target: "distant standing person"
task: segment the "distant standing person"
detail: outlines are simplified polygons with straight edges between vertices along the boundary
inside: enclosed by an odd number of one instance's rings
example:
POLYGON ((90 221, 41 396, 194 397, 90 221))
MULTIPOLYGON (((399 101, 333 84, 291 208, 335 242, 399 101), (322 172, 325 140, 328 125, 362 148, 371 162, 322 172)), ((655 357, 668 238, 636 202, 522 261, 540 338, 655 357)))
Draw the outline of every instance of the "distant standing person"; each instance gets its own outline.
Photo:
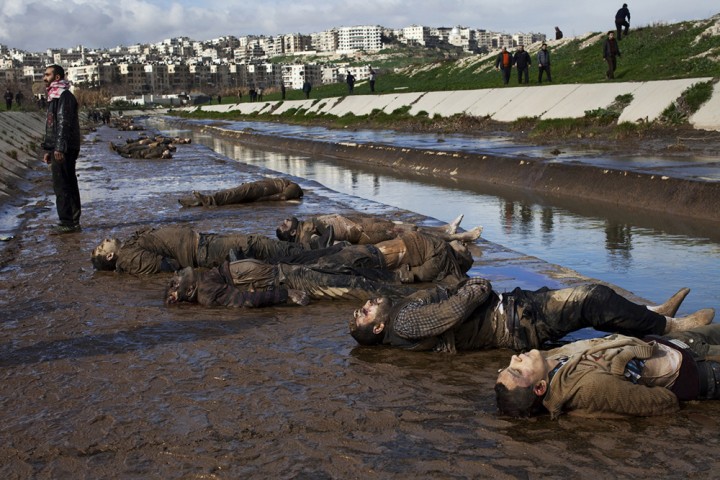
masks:
POLYGON ((543 43, 537 55, 538 65, 538 83, 542 83, 543 72, 547 73, 547 78, 548 82, 552 82, 551 75, 551 66, 550 53, 547 49, 547 44, 543 43))
POLYGON ((220 104, 222 100, 221 95, 217 95, 217 100, 218 104, 220 104))
POLYGON ((614 36, 614 31, 609 31, 607 35, 607 39, 604 45, 603 56, 608 65, 608 69, 606 73, 606 79, 614 79, 614 73, 616 69, 616 58, 621 56, 618 43, 614 36))
POLYGON ((51 165, 54 192, 56 196, 56 206, 60 222, 52 230, 52 234, 64 234, 81 231, 80 223, 81 207, 79 190, 76 172, 76 161, 79 155, 80 147, 80 131, 77 100, 69 90, 70 84, 65 78, 64 69, 58 65, 51 65, 46 68, 43 79, 46 85, 48 102, 46 120, 45 137, 41 146, 45 152, 43 158, 44 162, 51 165))
POLYGON ((263 101, 263 96, 264 88, 265 87, 261 86, 257 89, 257 100, 259 101, 263 101))
POLYGON ((560 27, 555 26, 555 39, 558 40, 562 39, 563 37, 563 32, 558 28, 560 27))
POLYGON ((515 52, 513 62, 515 63, 518 75, 518 83, 521 84, 523 83, 523 75, 524 77, 524 83, 527 84, 529 83, 529 68, 531 64, 531 58, 528 52, 525 50, 523 45, 519 45, 517 51, 515 52))
POLYGON ((283 100, 285 100, 286 96, 286 88, 283 80, 280 84, 281 98, 283 100))
POLYGON ((12 93, 9 88, 7 88, 4 97, 6 104, 6 110, 11 110, 12 106, 12 102, 14 97, 12 93))
POLYGON ((352 94, 354 90, 355 78, 350 71, 347 71, 346 80, 347 85, 349 94, 352 94))
POLYGON ((509 82, 513 60, 513 56, 508 52, 506 47, 502 47, 502 51, 500 53, 497 57, 495 62, 495 66, 496 70, 500 70, 502 75, 503 84, 507 85, 509 82))
POLYGON ((369 82, 371 93, 376 91, 375 90, 376 73, 372 67, 370 67, 369 72, 369 82))
POLYGON ((615 22, 617 33, 617 41, 621 40, 621 32, 624 26, 624 33, 627 37, 629 29, 630 13, 626 3, 617 12, 615 18, 615 22))
POLYGON ((24 96, 22 92, 20 91, 18 91, 15 96, 15 102, 18 107, 20 107, 22 104, 23 99, 24 101, 24 96))
POLYGON ((310 94, 312 87, 311 83, 307 80, 304 81, 302 89, 303 91, 306 99, 309 99, 310 94))

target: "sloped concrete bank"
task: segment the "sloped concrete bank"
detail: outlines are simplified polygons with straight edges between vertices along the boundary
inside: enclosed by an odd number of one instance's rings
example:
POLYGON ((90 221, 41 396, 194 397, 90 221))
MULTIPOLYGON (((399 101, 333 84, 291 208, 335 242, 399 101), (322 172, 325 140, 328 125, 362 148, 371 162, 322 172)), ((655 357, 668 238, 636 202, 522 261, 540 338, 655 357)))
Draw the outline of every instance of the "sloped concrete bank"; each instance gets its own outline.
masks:
POLYGON ((0 201, 16 196, 21 191, 26 190, 24 182, 28 172, 38 165, 36 152, 44 132, 44 115, 39 112, 3 112, 0 116, 0 201))
POLYGON ((549 162, 543 159, 511 158, 485 155, 402 148, 384 145, 345 143, 338 144, 264 135, 250 132, 229 130, 216 126, 197 126, 186 124, 191 128, 252 147, 338 159, 355 165, 390 169, 408 174, 451 179, 459 186, 471 187, 482 184, 527 190, 550 196, 588 200, 634 209, 641 209, 713 222, 720 222, 720 183, 699 181, 584 165, 573 165, 549 162))

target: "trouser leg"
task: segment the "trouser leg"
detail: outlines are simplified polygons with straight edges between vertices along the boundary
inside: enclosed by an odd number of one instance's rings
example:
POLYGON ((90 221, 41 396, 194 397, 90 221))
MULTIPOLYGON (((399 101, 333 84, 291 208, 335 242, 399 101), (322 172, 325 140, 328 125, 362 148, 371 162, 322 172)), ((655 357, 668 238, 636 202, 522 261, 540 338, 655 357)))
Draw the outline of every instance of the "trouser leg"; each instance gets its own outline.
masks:
POLYGON ((703 400, 708 400, 712 399, 716 400, 720 399, 720 363, 708 360, 708 361, 697 361, 697 367, 699 379, 699 390, 698 399, 703 400))
POLYGON ((302 244, 278 240, 258 235, 248 235, 247 241, 248 247, 244 254, 249 257, 268 261, 276 258, 296 255, 305 251, 306 249, 302 244))
POLYGON ((288 256, 284 256, 270 259, 271 263, 279 263, 305 265, 313 264, 329 257, 335 259, 337 254, 347 247, 347 244, 343 243, 339 243, 330 247, 326 248, 311 250, 303 250, 288 256))
POLYGON ((661 335, 667 326, 665 317, 649 310, 644 306, 631 302, 604 285, 595 284, 566 289, 523 293, 532 300, 533 306, 537 309, 535 313, 537 334, 541 341, 556 340, 571 332, 584 328, 590 327, 600 331, 641 337, 652 334, 661 335))
POLYGON ((714 323, 709 325, 694 328, 686 331, 674 332, 664 335, 667 338, 680 340, 689 346, 692 351, 700 358, 713 357, 720 359, 720 324, 714 323))
POLYGON ((280 265, 284 284, 289 288, 305 291, 314 299, 347 299, 366 300, 383 296, 401 297, 409 295, 416 289, 399 285, 389 285, 382 282, 373 281, 358 275, 336 274, 319 271, 303 266, 280 265))
POLYGON ((81 207, 79 189, 76 173, 76 161, 80 151, 74 151, 66 153, 62 162, 58 162, 53 159, 51 167, 53 182, 53 189, 56 196, 56 206, 59 219, 61 225, 70 226, 79 225, 81 213, 81 207))

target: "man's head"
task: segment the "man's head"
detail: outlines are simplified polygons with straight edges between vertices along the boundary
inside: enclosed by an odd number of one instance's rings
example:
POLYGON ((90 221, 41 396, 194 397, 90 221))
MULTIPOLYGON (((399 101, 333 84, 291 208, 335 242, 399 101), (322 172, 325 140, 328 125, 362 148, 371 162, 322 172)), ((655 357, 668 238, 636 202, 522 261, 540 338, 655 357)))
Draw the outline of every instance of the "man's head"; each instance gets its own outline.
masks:
POLYGON ((507 48, 503 46, 502 48, 502 52, 505 53, 507 52, 507 48))
POLYGON ((375 345, 382 342, 384 335, 385 326, 389 318, 389 314, 392 306, 390 299, 386 297, 381 297, 369 300, 360 308, 354 311, 353 319, 349 324, 350 333, 360 345, 375 345))
POLYGON ((522 44, 518 46, 518 50, 521 51, 525 50, 524 49, 524 44, 523 46, 522 44))
POLYGON ((65 73, 63 68, 58 65, 54 64, 46 67, 45 74, 44 72, 43 80, 48 87, 52 82, 61 80, 65 78, 65 73))
POLYGON ((195 271, 192 267, 187 267, 176 272, 170 280, 164 294, 164 301, 166 305, 170 305, 182 302, 189 302, 193 303, 197 302, 198 277, 195 271))
POLYGON ((614 31, 609 31, 607 35, 609 39, 614 39, 615 34, 614 31))
POLYGON ((544 43, 541 46, 541 47, 543 50, 547 49, 547 45, 548 44, 544 43))
POLYGON ((95 269, 103 271, 104 270, 110 271, 115 270, 119 251, 121 247, 121 241, 115 238, 111 239, 106 237, 92 252, 91 257, 91 261, 95 269))
POLYGON ((623 8, 627 8, 627 4, 625 2, 623 5, 623 8))
POLYGON ((545 358, 539 351, 534 349, 529 352, 513 356, 508 367, 500 371, 495 387, 496 397, 498 408, 502 414, 517 417, 526 417, 539 413, 542 409, 542 400, 547 392, 549 381, 549 371, 548 364, 545 358))
POLYGON ((296 240, 297 230, 299 223, 298 219, 295 217, 290 217, 285 219, 282 223, 276 230, 276 234, 279 240, 292 242, 296 240))

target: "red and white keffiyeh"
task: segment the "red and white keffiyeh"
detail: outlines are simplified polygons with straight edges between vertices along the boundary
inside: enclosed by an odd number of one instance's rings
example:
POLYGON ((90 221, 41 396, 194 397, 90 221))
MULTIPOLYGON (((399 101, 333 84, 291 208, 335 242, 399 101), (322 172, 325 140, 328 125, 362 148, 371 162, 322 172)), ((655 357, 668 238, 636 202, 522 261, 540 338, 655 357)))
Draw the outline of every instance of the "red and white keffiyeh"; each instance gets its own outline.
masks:
POLYGON ((47 100, 50 101, 59 98, 64 91, 70 88, 70 82, 64 80, 53 81, 47 88, 47 100))

